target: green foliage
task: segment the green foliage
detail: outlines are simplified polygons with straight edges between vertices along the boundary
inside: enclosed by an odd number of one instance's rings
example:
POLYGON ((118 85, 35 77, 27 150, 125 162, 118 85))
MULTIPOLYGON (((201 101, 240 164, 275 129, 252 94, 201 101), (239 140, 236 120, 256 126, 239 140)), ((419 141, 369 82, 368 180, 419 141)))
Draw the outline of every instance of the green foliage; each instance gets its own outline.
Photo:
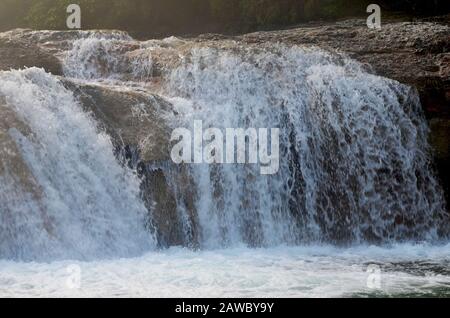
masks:
MULTIPOLYGON (((84 29, 100 28, 111 29, 121 29, 146 35, 154 35, 181 34, 204 32, 238 32, 289 25, 309 20, 342 18, 351 15, 366 15, 365 9, 369 0, 0 0, 0 31, 16 27, 29 27, 37 29, 66 29, 66 8, 71 3, 78 3, 82 9, 82 25, 84 29)), ((387 9, 408 11, 414 13, 435 14, 448 12, 449 0, 380 0, 376 3, 380 3, 387 9)))
POLYGON ((30 8, 32 0, 0 0, 0 29, 7 29, 19 26, 23 26, 25 23, 24 19, 25 17, 24 13, 30 8))

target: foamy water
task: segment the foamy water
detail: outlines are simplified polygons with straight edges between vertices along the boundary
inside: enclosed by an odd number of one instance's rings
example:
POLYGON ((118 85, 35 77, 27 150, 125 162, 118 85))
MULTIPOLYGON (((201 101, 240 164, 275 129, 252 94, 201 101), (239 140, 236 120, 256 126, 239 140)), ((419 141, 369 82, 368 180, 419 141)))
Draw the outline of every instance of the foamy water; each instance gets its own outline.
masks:
POLYGON ((88 262, 56 262, 48 264, 36 263, 21 263, 0 261, 0 296, 63 297, 303 297, 396 296, 450 296, 450 245, 440 247, 425 245, 397 245, 390 248, 384 248, 369 246, 341 249, 329 246, 287 247, 264 249, 237 248, 222 250, 194 252, 186 249, 174 248, 161 252, 153 252, 138 258, 88 262), (374 265, 380 266, 380 289, 370 288, 372 279, 368 270, 374 265), (80 268, 80 285, 73 284, 73 268, 80 268))
POLYGON ((112 143, 109 136, 97 130, 95 121, 85 113, 69 91, 65 89, 59 80, 40 69, 32 68, 22 71, 0 72, 0 97, 4 97, 7 104, 27 126, 33 132, 27 136, 12 128, 9 133, 19 147, 23 158, 37 182, 43 197, 39 200, 28 199, 23 190, 11 189, 11 183, 0 177, 0 189, 7 200, 0 201, 0 258, 27 260, 48 260, 73 258, 82 259, 95 259, 99 257, 111 257, 138 256, 154 247, 154 240, 145 225, 148 212, 139 197, 139 183, 133 173, 121 166, 114 156, 112 143))

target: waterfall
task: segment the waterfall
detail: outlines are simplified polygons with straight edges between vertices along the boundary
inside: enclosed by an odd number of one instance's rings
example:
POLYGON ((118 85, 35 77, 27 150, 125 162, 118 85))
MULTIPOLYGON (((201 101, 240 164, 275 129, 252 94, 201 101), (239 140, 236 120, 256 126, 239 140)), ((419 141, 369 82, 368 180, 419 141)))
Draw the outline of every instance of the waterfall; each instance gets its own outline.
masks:
POLYGON ((199 194, 196 204, 204 246, 213 247, 243 243, 252 246, 271 246, 279 244, 298 244, 304 242, 375 242, 382 243, 407 240, 435 240, 449 233, 441 190, 431 171, 427 139, 428 130, 416 91, 397 82, 369 74, 357 63, 345 58, 318 50, 270 44, 256 47, 233 45, 229 48, 207 47, 194 48, 170 74, 165 92, 171 99, 180 115, 179 125, 191 126, 194 119, 201 119, 206 127, 280 127, 281 160, 279 173, 273 176, 261 176, 255 167, 244 165, 199 165, 189 167, 199 194))
POLYGON ((122 65, 120 57, 128 50, 124 44, 132 39, 128 35, 120 33, 105 34, 99 33, 95 33, 91 35, 84 32, 79 32, 80 38, 73 41, 71 50, 65 59, 64 67, 66 76, 89 79, 96 79, 108 77, 121 72, 125 72, 126 65, 122 65))
POLYGON ((37 189, 26 191, 27 183, 7 173, 13 169, 9 166, 3 167, 5 172, 0 180, 1 195, 0 208, 0 258, 31 260, 70 259, 87 259, 134 256, 152 248, 154 243, 151 233, 146 227, 150 222, 147 211, 139 196, 139 182, 135 175, 120 165, 115 158, 110 138, 97 130, 95 122, 76 102, 71 92, 67 91, 57 79, 41 70, 32 68, 22 71, 0 72, 0 98, 5 99, 5 107, 13 111, 28 129, 27 135, 15 128, 7 131, 20 150, 21 155, 37 185, 37 189))
MULTIPOLYGON (((263 247, 317 243, 354 244, 367 242, 381 244, 403 241, 435 241, 449 237, 449 220, 441 188, 432 171, 427 126, 417 93, 411 88, 398 82, 370 74, 358 63, 342 55, 315 48, 277 44, 244 44, 228 40, 196 42, 172 38, 159 41, 138 42, 121 33, 111 35, 78 32, 70 39, 68 47, 53 45, 62 58, 66 77, 106 88, 117 87, 134 94, 150 93, 158 96, 174 110, 170 115, 164 114, 164 124, 169 130, 181 127, 191 129, 195 120, 202 120, 204 128, 280 128, 280 169, 275 175, 261 175, 257 164, 176 165, 168 159, 162 162, 146 162, 136 150, 128 165, 97 120, 81 106, 81 102, 57 78, 37 69, 0 72, 0 106, 11 110, 27 129, 8 129, 8 135, 17 146, 29 174, 27 183, 9 172, 12 168, 7 166, 0 170, 1 207, 0 257, 25 260, 65 258, 85 259, 134 256, 159 246, 181 245, 209 249, 244 246, 263 247), (157 213, 155 206, 164 207, 157 213)), ((49 47, 55 34, 47 33, 43 35, 49 47)), ((123 110, 136 106, 123 104, 123 110)))

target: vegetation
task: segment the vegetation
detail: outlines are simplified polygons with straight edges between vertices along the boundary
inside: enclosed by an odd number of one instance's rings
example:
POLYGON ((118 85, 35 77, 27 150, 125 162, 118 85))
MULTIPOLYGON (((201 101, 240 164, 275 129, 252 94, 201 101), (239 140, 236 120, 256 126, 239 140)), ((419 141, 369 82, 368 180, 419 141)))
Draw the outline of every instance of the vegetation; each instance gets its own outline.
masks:
MULTIPOLYGON (((179 34, 206 32, 243 32, 252 30, 290 25, 308 20, 341 18, 352 15, 364 15, 367 4, 374 1, 360 0, 0 0, 0 30, 18 27, 28 27, 38 29, 66 29, 66 7, 71 3, 78 3, 82 9, 82 25, 84 29, 100 28, 121 29, 144 35, 156 35, 179 34)), ((426 15, 448 13, 450 0, 385 0, 375 2, 380 4, 386 9, 426 15)))

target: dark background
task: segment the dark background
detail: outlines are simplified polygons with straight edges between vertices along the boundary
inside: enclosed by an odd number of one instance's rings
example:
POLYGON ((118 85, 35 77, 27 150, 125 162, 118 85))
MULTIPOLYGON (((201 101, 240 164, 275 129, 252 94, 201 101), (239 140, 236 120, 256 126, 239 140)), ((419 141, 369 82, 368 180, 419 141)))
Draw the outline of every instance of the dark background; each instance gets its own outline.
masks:
POLYGON ((240 33, 264 29, 275 29, 313 20, 333 20, 366 15, 366 8, 369 3, 378 3, 382 8, 383 17, 398 16, 409 18, 445 14, 450 12, 450 0, 444 0, 279 0, 0 0, 0 32, 18 27, 38 29, 66 29, 67 8, 68 4, 75 3, 82 7, 82 29, 121 29, 136 35, 149 36, 183 35, 214 32, 221 33, 240 33))

